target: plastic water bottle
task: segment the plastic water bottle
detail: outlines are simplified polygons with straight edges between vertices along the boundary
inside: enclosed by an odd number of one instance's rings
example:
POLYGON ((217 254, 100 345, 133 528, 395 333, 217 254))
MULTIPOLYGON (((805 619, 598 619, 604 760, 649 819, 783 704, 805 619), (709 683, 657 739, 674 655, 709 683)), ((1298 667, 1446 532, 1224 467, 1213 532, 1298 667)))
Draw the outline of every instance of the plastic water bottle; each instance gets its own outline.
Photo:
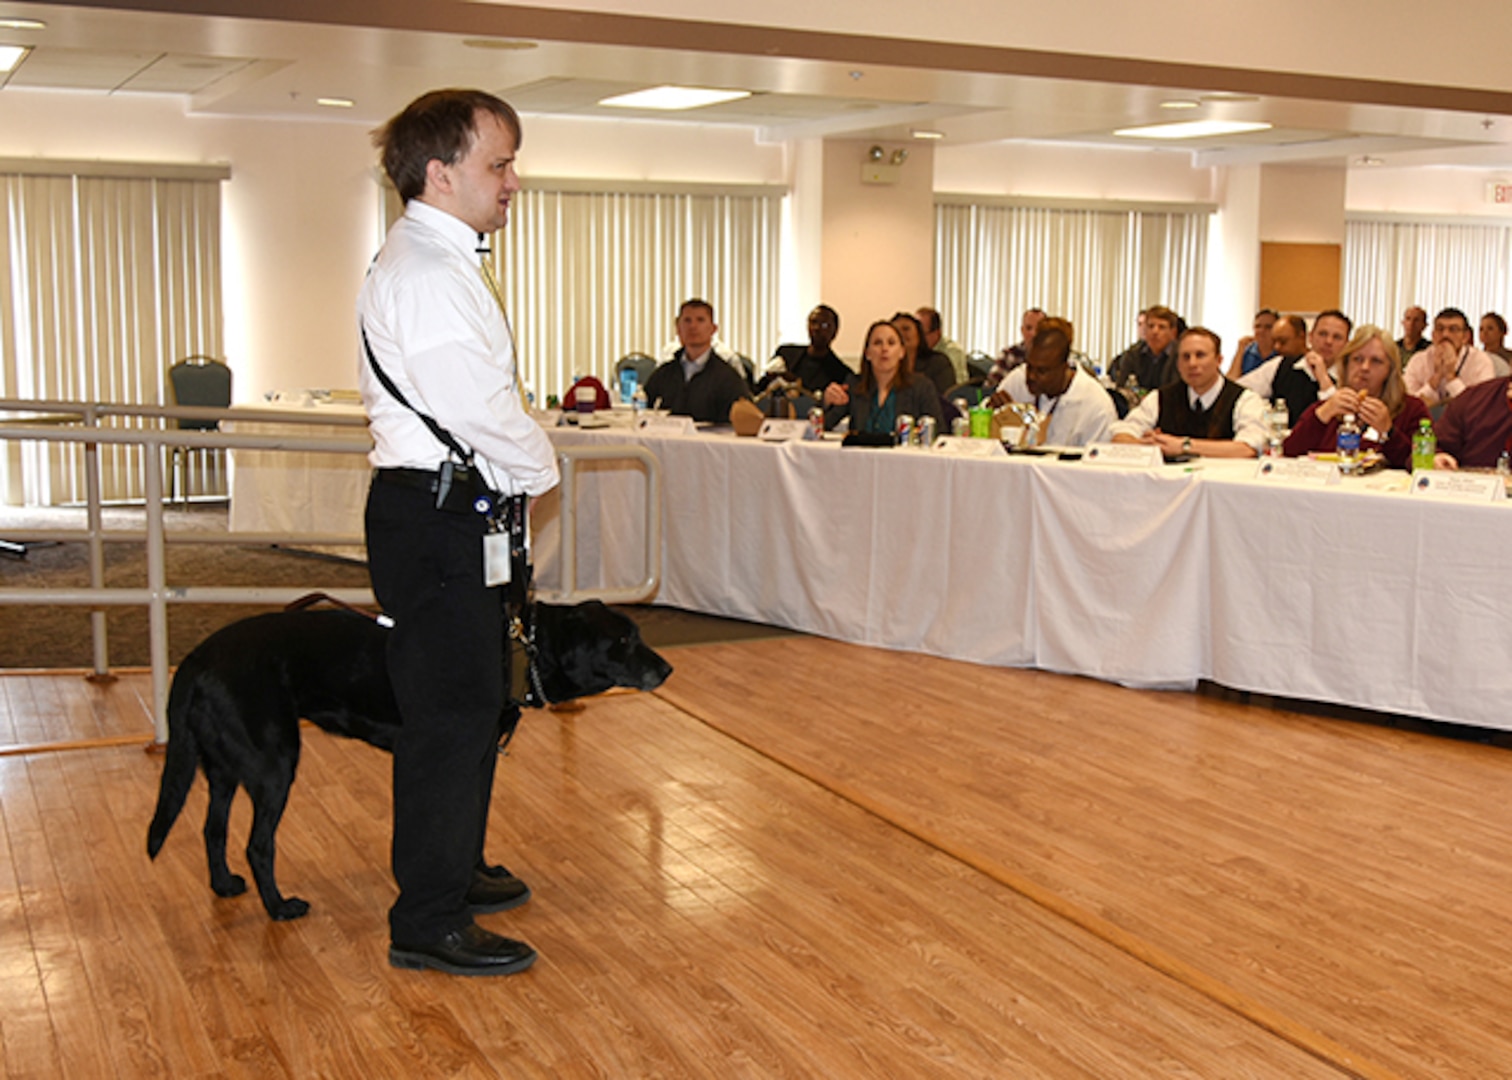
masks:
POLYGON ((1426 418, 1420 421, 1420 425, 1412 440, 1411 471, 1433 470, 1435 466, 1436 437, 1430 420, 1426 418))
POLYGON ((644 413, 648 405, 647 395, 644 389, 637 386, 633 392, 631 400, 634 412, 638 415, 644 413))
POLYGON ((1346 413, 1339 427, 1337 437, 1337 452, 1340 470, 1345 475, 1351 475, 1357 471, 1360 459, 1361 437, 1361 430, 1353 413, 1346 413))
POLYGON ((620 373, 620 400, 624 403, 632 403, 638 390, 638 373, 633 367, 626 367, 620 373))

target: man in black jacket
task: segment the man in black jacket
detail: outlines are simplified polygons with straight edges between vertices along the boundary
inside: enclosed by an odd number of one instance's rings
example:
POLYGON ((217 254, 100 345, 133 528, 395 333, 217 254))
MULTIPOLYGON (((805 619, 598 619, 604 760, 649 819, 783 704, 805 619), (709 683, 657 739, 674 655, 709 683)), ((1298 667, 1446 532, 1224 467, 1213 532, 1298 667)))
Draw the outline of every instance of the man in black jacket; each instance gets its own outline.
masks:
POLYGON ((717 331, 712 304, 694 297, 681 305, 677 322, 677 335, 681 346, 671 360, 659 366, 650 377, 645 388, 648 404, 654 408, 663 408, 674 414, 690 416, 696 422, 727 423, 731 406, 738 400, 751 397, 745 381, 730 364, 716 355, 712 348, 712 338, 717 331))

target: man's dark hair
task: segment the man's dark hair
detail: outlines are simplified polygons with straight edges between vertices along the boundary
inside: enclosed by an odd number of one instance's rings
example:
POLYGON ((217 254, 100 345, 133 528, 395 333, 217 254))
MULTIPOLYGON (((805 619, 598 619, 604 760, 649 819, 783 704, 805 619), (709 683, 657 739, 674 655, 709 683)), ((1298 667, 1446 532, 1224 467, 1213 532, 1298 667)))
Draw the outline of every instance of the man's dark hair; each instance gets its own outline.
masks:
POLYGON ((1262 308, 1255 314, 1254 318, 1257 319, 1263 316, 1268 315, 1275 319, 1281 318, 1278 312, 1269 308, 1262 308))
POLYGON ((1147 321, 1158 320, 1165 322, 1175 331, 1180 332, 1182 328, 1182 320, 1174 311, 1167 307, 1160 305, 1155 305, 1148 308, 1143 312, 1147 321))
POLYGON ((1283 321, 1287 323, 1296 333, 1300 341, 1305 345, 1307 337, 1307 328, 1305 320, 1302 316, 1294 314, 1291 314, 1279 317, 1278 322, 1283 321))
POLYGON ((1031 342, 1031 351, 1037 353, 1043 351, 1050 352, 1063 363, 1069 363, 1071 340, 1059 325, 1038 328, 1031 342))
POLYGON ((814 306, 813 311, 822 312, 828 315, 833 322, 837 332, 840 325, 840 318, 837 312, 833 308, 826 304, 821 303, 814 306))
POLYGON ((1446 319, 1457 318, 1469 329, 1469 321, 1464 312, 1457 308, 1448 307, 1438 312, 1434 319, 1435 322, 1441 319, 1446 319))
POLYGON ((922 316, 921 321, 928 333, 940 332, 941 327, 941 317, 939 312, 931 307, 920 307, 917 313, 922 316))
POLYGON ((1336 309, 1329 309, 1319 313, 1314 320, 1314 327, 1316 327, 1318 321, 1325 317, 1331 317, 1343 322, 1346 327, 1346 336, 1352 334, 1354 325, 1351 319, 1342 312, 1336 309))
POLYGON ((434 159, 453 166, 469 151, 477 135, 477 112, 491 113, 513 134, 517 149, 522 141, 520 119, 514 109, 500 98, 482 91, 462 89, 443 89, 424 94, 372 134, 373 142, 381 153, 384 170, 405 203, 421 195, 425 187, 428 163, 434 159))
POLYGON ((713 306, 708 302, 699 298, 690 298, 682 303, 679 307, 678 312, 679 318, 690 308, 702 308, 707 312, 711 323, 716 321, 713 306))

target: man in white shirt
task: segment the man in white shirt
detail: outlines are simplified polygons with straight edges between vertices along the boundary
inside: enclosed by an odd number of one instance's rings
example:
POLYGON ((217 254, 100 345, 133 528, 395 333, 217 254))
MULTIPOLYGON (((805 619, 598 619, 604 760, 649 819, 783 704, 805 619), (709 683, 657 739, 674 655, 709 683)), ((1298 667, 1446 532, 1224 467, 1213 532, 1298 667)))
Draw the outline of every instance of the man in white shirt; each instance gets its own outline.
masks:
POLYGON ((524 409, 512 335, 494 285, 479 262, 489 236, 505 224, 510 200, 520 187, 513 163, 520 140, 520 119, 508 104, 481 91, 447 90, 421 96, 376 135, 385 169, 407 206, 370 269, 357 303, 363 343, 359 382, 375 445, 365 524, 370 571, 376 597, 395 622, 387 648, 387 670, 403 722, 394 751, 394 832, 391 863, 400 894, 389 914, 392 966, 469 975, 503 975, 529 968, 536 955, 529 945, 480 929, 472 915, 515 907, 529 898, 529 888, 502 867, 485 864, 483 847, 498 741, 519 717, 510 697, 504 591, 485 580, 485 547, 502 513, 484 487, 501 497, 542 495, 556 485, 559 475, 550 443, 524 409))
MULTIPOLYGON (((1278 354, 1237 380, 1241 386, 1251 390, 1265 402, 1275 398, 1283 399, 1288 406, 1289 424, 1293 427, 1311 404, 1331 397, 1336 388, 1330 369, 1330 361, 1316 348, 1307 348, 1305 321, 1298 315, 1289 315, 1277 320, 1272 331, 1272 344, 1278 354)), ((1346 341, 1350 324, 1340 312, 1326 312, 1317 317, 1314 335, 1334 357, 1338 354, 1337 341, 1339 327, 1343 327, 1346 341)))
POLYGON ((1467 388, 1494 377, 1494 365, 1489 354, 1471 345, 1472 337, 1467 317, 1458 308, 1446 308, 1436 315, 1433 323, 1432 346, 1413 354, 1404 373, 1408 393, 1418 396, 1431 408, 1457 396, 1467 388))
POLYGON ((1070 340, 1058 326, 1047 326, 1034 335, 1026 362, 1008 373, 997 391, 989 399, 989 404, 996 409, 1009 402, 1032 403, 1040 418, 1039 430, 1030 434, 1029 445, 1081 446, 1106 440, 1117 415, 1109 394, 1102 385, 1070 361, 1070 340))
POLYGON ((1265 445, 1264 403, 1255 393, 1222 376, 1222 344, 1217 334, 1203 327, 1193 327, 1179 338, 1176 361, 1180 380, 1146 396, 1126 418, 1111 425, 1112 442, 1157 444, 1166 458, 1198 456, 1219 457, 1256 457, 1265 445))

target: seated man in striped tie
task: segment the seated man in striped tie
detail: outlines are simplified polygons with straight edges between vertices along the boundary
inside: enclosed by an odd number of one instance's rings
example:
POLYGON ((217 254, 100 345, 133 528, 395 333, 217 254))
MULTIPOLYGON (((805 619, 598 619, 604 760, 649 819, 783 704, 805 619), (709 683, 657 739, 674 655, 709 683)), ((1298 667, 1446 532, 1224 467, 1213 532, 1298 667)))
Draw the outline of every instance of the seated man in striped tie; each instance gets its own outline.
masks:
POLYGON ((1176 356, 1179 379, 1146 396, 1126 418, 1111 425, 1112 442, 1158 444, 1166 458, 1207 457, 1256 457, 1266 443, 1265 405, 1256 394, 1223 376, 1221 342, 1217 334, 1203 327, 1192 327, 1180 337, 1176 356))

